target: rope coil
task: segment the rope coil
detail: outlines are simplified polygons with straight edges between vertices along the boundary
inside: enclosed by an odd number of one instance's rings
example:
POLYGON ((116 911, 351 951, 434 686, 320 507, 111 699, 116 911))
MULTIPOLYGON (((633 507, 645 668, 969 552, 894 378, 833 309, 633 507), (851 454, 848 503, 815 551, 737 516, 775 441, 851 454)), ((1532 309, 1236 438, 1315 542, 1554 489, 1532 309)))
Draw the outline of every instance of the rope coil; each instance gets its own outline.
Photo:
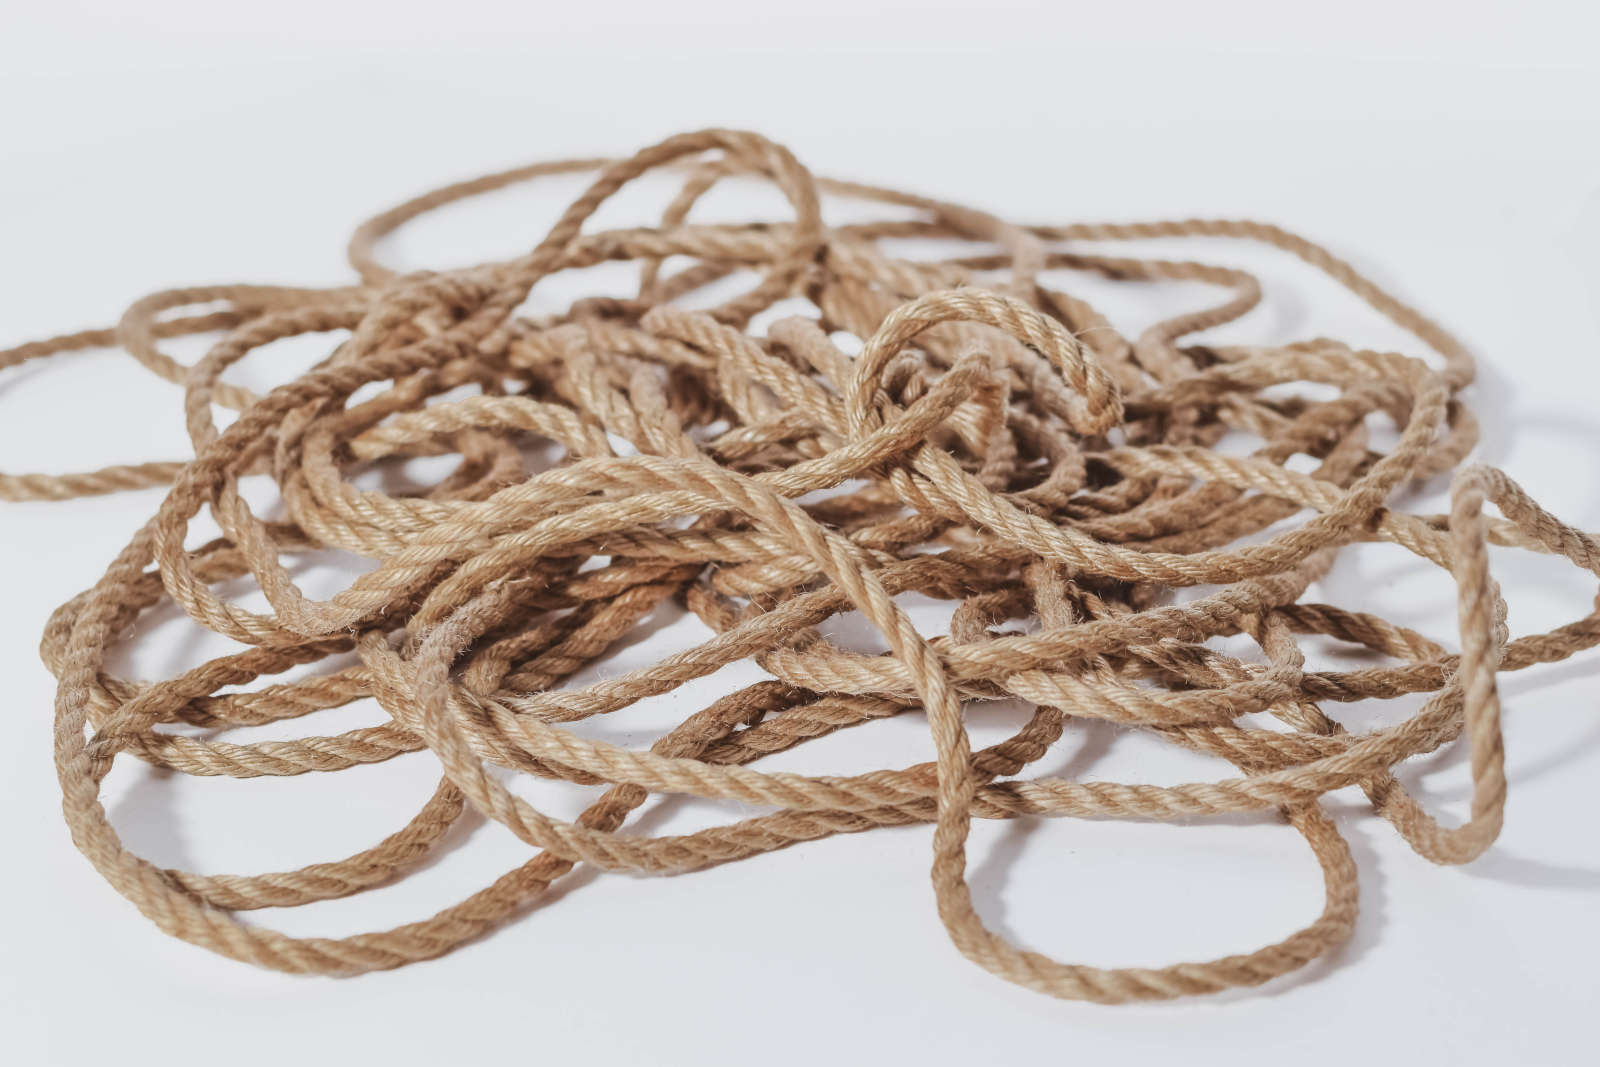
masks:
POLYGON ((55 754, 72 839, 106 879, 165 932, 233 958, 292 973, 356 973, 429 959, 490 930, 579 863, 638 874, 688 872, 824 836, 931 822, 938 914, 960 952, 1002 978, 1057 997, 1112 1003, 1198 994, 1265 982, 1332 951, 1354 928, 1358 872, 1321 794, 1356 784, 1420 856, 1441 864, 1471 861, 1498 836, 1507 796, 1496 673, 1565 658, 1600 643, 1600 610, 1548 633, 1513 637, 1487 560, 1490 543, 1557 555, 1600 577, 1600 541, 1548 515, 1499 470, 1463 465, 1477 430, 1462 397, 1474 364, 1457 340, 1316 245, 1267 224, 1231 221, 1015 226, 980 211, 857 184, 816 179, 784 148, 751 133, 712 130, 672 137, 625 160, 543 163, 442 188, 373 218, 348 247, 360 283, 335 290, 224 284, 157 293, 135 303, 117 325, 0 352, 0 366, 114 344, 183 390, 193 458, 66 475, 0 474, 0 499, 41 501, 167 485, 161 505, 94 586, 55 611, 43 636, 42 657, 57 679, 55 754), (1323 912, 1299 933, 1244 955, 1154 969, 1072 966, 1014 946, 983 925, 966 884, 970 820, 1044 816, 1170 820, 1277 809, 1306 838, 1327 883, 1323 912), (288 872, 212 876, 160 868, 125 849, 100 802, 101 782, 121 755, 191 775, 243 777, 335 772, 427 749, 442 769, 437 791, 400 830, 358 854, 288 872), (1084 243, 1179 237, 1261 241, 1318 267, 1431 348, 1435 362, 1318 339, 1276 346, 1182 343, 1191 334, 1240 319, 1262 299, 1250 274, 1200 263, 1089 254, 1084 243), (234 914, 354 895, 413 870, 470 805, 535 849, 528 862, 428 920, 342 939, 289 937, 234 914), (401 275, 375 258, 379 240, 424 212, 521 181, 589 170, 599 174, 528 255, 459 270, 401 275), (1375 615, 1306 599, 1345 547, 1387 541, 1450 573, 1457 591, 1460 651, 1375 615), (1025 776, 1077 719, 1108 720, 1232 764, 1228 777, 1167 787, 1025 776), (927 715, 936 761, 847 777, 759 771, 760 757, 909 711, 927 715), (582 737, 569 724, 617 712, 747 658, 771 677, 716 700, 640 751, 582 737), (146 614, 169 603, 241 648, 170 678, 132 682, 109 674, 106 660, 146 614), (1226 302, 1122 336, 1092 305, 1044 278, 1053 271, 1091 272, 1121 283, 1174 280, 1230 290, 1226 302), (701 645, 579 688, 562 684, 674 599, 715 632, 701 645), (1467 822, 1442 826, 1393 777, 1397 763, 1465 739, 1474 790, 1467 822), (727 799, 771 810, 688 835, 649 837, 622 825, 653 793, 727 799), (321 364, 257 397, 222 377, 264 345, 309 333, 344 333, 321 364), (636 296, 583 298, 558 315, 519 314, 531 290, 550 276, 611 260, 640 265, 636 296), (618 189, 664 166, 687 175, 657 226, 586 232, 585 223, 618 189), (771 182, 790 202, 789 222, 692 223, 694 205, 728 180, 771 182), (607 790, 575 821, 552 818, 511 791, 491 766, 607 790), (377 564, 327 600, 306 596, 288 563, 327 547, 359 553, 377 564), (444 455, 458 464, 437 483, 397 493, 357 487, 356 475, 382 463, 444 455), (1366 733, 1346 733, 1328 705, 1430 693, 1411 717, 1366 733), (1001 698, 1026 703, 1032 716, 1010 739, 973 751, 963 715, 1001 698), (247 727, 304 717, 308 733, 295 741, 201 740, 163 726, 247 727), (1369 650, 1384 666, 1310 670, 1300 639, 1315 635, 1369 650), (850 610, 872 622, 890 651, 872 656, 839 647, 821 626, 850 610), (912 210, 915 218, 827 226, 823 195, 912 210), (1408 488, 1453 470, 1449 515, 1409 514, 1396 505, 1408 488), (316 713, 373 697, 388 721, 318 736, 316 713), (912 592, 953 604, 948 634, 921 634, 895 598, 912 592), (240 478, 271 477, 284 517, 264 519, 239 494, 240 478), (217 335, 205 357, 186 369, 161 344, 198 333, 217 335), (218 589, 247 577, 271 607, 251 612, 218 589), (971 243, 967 256, 911 258, 915 243, 971 243), (191 523, 204 509, 223 536, 188 548, 191 523), (753 326, 777 302, 804 299, 811 312, 753 326), (337 669, 287 682, 252 684, 324 659, 337 669), (745 274, 755 283, 711 308, 690 309, 745 274), (1242 659, 1207 642, 1242 635, 1260 654, 1242 659), (1399 430, 1392 448, 1373 446, 1374 417, 1399 430), (535 446, 563 451, 546 470, 529 461, 535 446), (1250 455, 1220 448, 1226 436, 1253 438, 1250 455), (1240 723, 1250 713, 1271 714, 1277 729, 1240 723), (1173 590, 1219 587, 1179 604, 1173 590), (216 406, 240 412, 221 429, 216 406))

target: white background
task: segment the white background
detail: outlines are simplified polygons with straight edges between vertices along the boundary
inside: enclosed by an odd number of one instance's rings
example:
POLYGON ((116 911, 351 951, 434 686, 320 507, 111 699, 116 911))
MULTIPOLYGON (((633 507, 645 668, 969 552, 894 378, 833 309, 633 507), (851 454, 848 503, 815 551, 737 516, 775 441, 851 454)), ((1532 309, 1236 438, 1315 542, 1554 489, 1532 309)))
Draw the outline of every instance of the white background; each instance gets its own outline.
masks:
MULTIPOLYGON (((365 215, 430 185, 535 158, 628 151, 673 132, 715 124, 754 127, 790 145, 817 172, 900 185, 1030 221, 1205 216, 1265 217, 1325 242, 1467 339, 1485 367, 1473 397, 1487 425, 1483 451, 1565 519, 1600 530, 1600 94, 1591 3, 1073 4, 879 2, 583 4, 392 3, 354 9, 330 2, 102 4, 0 0, 0 345, 113 320, 127 302, 156 287, 214 281, 341 282, 343 236, 365 215)), ((1592 1055, 1600 901, 1594 782, 1600 779, 1599 657, 1504 677, 1511 791, 1507 831, 1489 855, 1463 870, 1430 867, 1345 792, 1329 798, 1362 866, 1363 912, 1353 942, 1331 960, 1258 991, 1165 1005, 1108 1008, 1053 1002, 988 977, 948 947, 927 889, 928 831, 922 827, 826 841, 688 877, 650 880, 580 874, 529 914, 445 959, 352 980, 298 979, 252 970, 164 937, 101 881, 68 842, 49 756, 51 681, 34 654, 48 610, 89 584, 160 498, 155 491, 65 504, 0 507, 7 566, 0 633, 9 720, 3 754, 4 876, 0 878, 0 1039, 15 1063, 552 1062, 681 1064, 1032 1060, 1235 1063, 1278 1055, 1299 1062, 1579 1063, 1592 1055)), ((1321 904, 1315 864, 1291 831, 1267 818, 1180 827, 1072 822, 976 828, 972 875, 983 914, 1031 947, 1082 963, 1154 965, 1252 949, 1309 921, 1321 904)), ((295 780, 174 780, 119 766, 106 803, 130 845, 159 862, 215 872, 279 869, 350 853, 404 822, 430 788, 429 756, 295 780)), ((62 470, 184 454, 179 395, 120 356, 102 353, 0 376, 0 468, 62 470)), ((523 860, 526 851, 498 826, 480 825, 400 887, 262 919, 297 933, 342 934, 418 919, 523 860)), ((1226 335, 1273 341, 1320 334, 1417 350, 1344 295, 1280 256, 1209 247, 1217 259, 1259 267, 1270 302, 1226 335)), ((440 215, 385 246, 406 267, 454 265, 531 246, 561 202, 536 190, 440 215)), ((1453 637, 1450 583, 1381 547, 1345 559, 1319 595, 1453 637)), ((1160 783, 1228 773, 1112 731, 1072 732, 1039 771, 1160 783)), ((1546 628, 1587 611, 1594 583, 1562 565, 1496 554, 1518 634, 1546 628)), ((773 766, 841 773, 929 758, 930 746, 910 719, 808 745, 773 766)), ((1459 818, 1468 790, 1459 752, 1404 770, 1428 806, 1459 818)), ((124 667, 155 676, 209 650, 174 622, 124 667)), ((683 803, 643 817, 649 832, 676 832, 732 813, 683 803)), ((695 639, 682 621, 619 653, 616 671, 695 639)), ((737 680, 721 675, 654 710, 680 715, 737 680)), ((1153 305, 1126 299, 1109 310, 1132 331, 1149 320, 1153 305)), ((264 384, 293 371, 261 356, 239 379, 264 384)), ((650 708, 606 734, 643 744, 650 708)), ((1368 727, 1410 710, 1355 707, 1348 721, 1368 727)), ((357 706, 333 727, 377 721, 357 706)), ((977 737, 997 737, 1013 721, 982 722, 977 737)), ((1176 289, 1165 308, 1210 298, 1176 289)))

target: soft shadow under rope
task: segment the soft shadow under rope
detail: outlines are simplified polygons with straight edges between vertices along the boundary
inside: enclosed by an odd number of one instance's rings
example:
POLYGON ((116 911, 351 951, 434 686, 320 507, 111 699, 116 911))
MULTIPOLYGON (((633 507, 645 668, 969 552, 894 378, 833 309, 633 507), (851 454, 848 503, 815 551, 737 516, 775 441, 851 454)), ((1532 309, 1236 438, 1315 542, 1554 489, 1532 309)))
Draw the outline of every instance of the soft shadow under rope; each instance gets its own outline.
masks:
POLYGON ((350 242, 359 283, 339 290, 229 285, 161 292, 137 302, 116 326, 0 352, 0 367, 87 347, 117 345, 184 390, 194 459, 64 475, 0 475, 0 498, 36 501, 170 484, 165 500, 95 585, 54 613, 41 648, 59 683, 54 750, 73 840, 104 876, 164 931, 221 954, 289 972, 353 973, 425 960, 488 931, 580 862, 624 872, 686 872, 838 833, 931 822, 936 908, 959 951, 998 976, 1053 996, 1117 1003, 1259 984, 1329 952, 1352 930, 1358 872, 1320 795, 1355 784, 1419 854, 1440 864, 1470 861, 1497 837, 1507 796, 1495 673, 1559 660, 1600 642, 1600 611, 1548 633, 1510 638, 1486 546, 1556 553, 1600 576, 1600 542, 1546 514, 1499 470, 1462 466, 1476 427, 1460 396, 1474 369, 1459 342, 1316 245, 1267 224, 1231 221, 1015 226, 980 211, 813 176, 785 149, 753 134, 715 130, 673 137, 626 160, 542 164, 441 189, 372 219, 350 242), (1040 815, 1168 820, 1277 808, 1306 839, 1326 878, 1323 913, 1288 939, 1243 955, 1149 970, 1073 966, 1012 946, 975 914, 965 876, 970 820, 1040 815), (260 776, 335 771, 425 749, 441 766, 439 788, 407 824, 369 850, 295 871, 242 876, 163 870, 124 849, 98 797, 118 754, 193 775, 260 776), (1181 343, 1187 335, 1238 319, 1260 300, 1254 277, 1222 266, 1089 253, 1085 243, 1187 237, 1262 241, 1322 269, 1433 350, 1430 361, 1318 339, 1278 346, 1181 343), (415 869, 470 804, 534 848, 529 862, 428 920, 342 939, 288 937, 233 914, 362 893, 415 869), (467 269, 399 276, 373 257, 377 240, 429 209, 530 178, 586 170, 599 174, 528 256, 467 269), (1389 541, 1450 573, 1458 594, 1459 652, 1375 615, 1306 598, 1344 545, 1389 541), (1230 777, 1166 787, 1024 776, 1076 718, 1103 719, 1232 763, 1230 777), (850 777, 767 773, 750 765, 807 740, 907 712, 925 713, 937 760, 850 777), (618 711, 748 658, 771 675, 694 713, 644 751, 588 739, 564 725, 618 711), (1085 300, 1049 287, 1045 272, 1090 272, 1125 283, 1175 279, 1229 289, 1227 302, 1122 336, 1085 300), (111 676, 106 658, 144 616, 169 602, 242 649, 159 682, 111 676), (561 686, 673 597, 716 633, 699 646, 577 689, 561 686), (1443 827, 1396 782, 1394 765, 1465 737, 1474 787, 1469 820, 1443 827), (346 334, 317 367, 259 397, 221 380, 228 367, 271 341, 320 331, 346 334), (307 716, 370 696, 390 721, 331 736, 264 742, 203 740, 162 726, 244 727, 307 716), (653 793, 729 799, 760 809, 741 821, 671 838, 625 833, 623 821, 653 793), (608 261, 639 263, 638 295, 581 299, 560 315, 517 313, 541 279, 608 261), (666 165, 687 176, 657 226, 584 232, 588 217, 627 182, 666 165), (724 180, 771 182, 793 206, 789 222, 692 223, 697 201, 724 180), (551 818, 514 793, 490 766, 607 789, 575 822, 551 818), (303 595, 287 562, 326 547, 366 555, 377 565, 327 601, 303 595), (358 487, 353 476, 382 462, 458 456, 438 484, 399 494, 358 487), (1367 733, 1345 733, 1330 705, 1431 693, 1412 717, 1367 733), (1024 701, 1032 716, 1009 740, 973 752, 963 722, 1000 698, 1024 701), (890 652, 864 655, 827 640, 821 624, 855 609, 880 630, 890 652), (1309 670, 1299 642, 1307 635, 1364 647, 1382 666, 1309 670), (920 634, 894 598, 910 592, 954 603, 948 634, 920 634), (1396 510, 1405 489, 1454 471, 1448 516, 1396 510), (825 225, 820 196, 893 206, 892 221, 825 225), (283 517, 263 520, 239 495, 240 479, 275 481, 283 517), (164 339, 208 332, 219 338, 193 368, 162 352, 164 339), (252 689, 248 683, 333 657, 350 665, 252 689), (272 610, 250 612, 217 590, 246 578, 272 610), (186 548, 191 521, 205 508, 224 534, 186 548), (800 313, 751 329, 752 318, 794 297, 800 313), (1226 655, 1212 638, 1247 639, 1260 655, 1226 655), (557 446, 561 463, 529 466, 532 448, 557 446), (1385 451, 1368 434, 1381 422, 1399 430, 1385 451), (748 275, 742 296, 701 307, 748 275), (1179 604, 1173 589, 1216 587, 1179 604), (241 413, 219 430, 218 405, 241 413))

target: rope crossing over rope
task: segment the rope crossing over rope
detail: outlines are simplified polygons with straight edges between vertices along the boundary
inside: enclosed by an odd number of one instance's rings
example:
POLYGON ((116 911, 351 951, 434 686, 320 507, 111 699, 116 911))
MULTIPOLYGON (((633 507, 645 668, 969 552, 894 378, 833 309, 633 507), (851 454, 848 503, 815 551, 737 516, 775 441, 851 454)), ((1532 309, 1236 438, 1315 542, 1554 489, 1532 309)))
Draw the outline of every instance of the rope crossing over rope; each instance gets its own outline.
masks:
POLYGON ((0 474, 0 499, 41 501, 167 485, 165 499, 96 583, 49 619, 41 654, 57 680, 55 755, 71 837, 105 878, 165 932, 227 956, 288 972, 349 974, 427 960, 492 929, 580 862, 623 873, 684 873, 834 834, 931 822, 935 905, 956 948, 995 975, 1053 996, 1111 1003, 1205 993, 1268 981, 1327 953, 1349 936, 1357 910, 1357 868, 1320 796, 1354 784, 1423 858, 1462 864, 1495 841, 1507 802, 1496 673, 1560 660, 1600 643, 1600 611, 1545 633, 1511 638, 1487 546, 1558 554, 1600 577, 1600 540, 1548 515, 1498 469, 1463 465, 1477 431, 1463 397, 1474 363, 1456 339, 1316 245, 1265 223, 1225 221, 1018 226, 976 210, 862 185, 815 179, 786 149, 754 134, 714 129, 670 138, 627 159, 540 164, 447 187, 381 214, 358 229, 348 249, 360 283, 334 290, 224 284, 163 292, 135 302, 118 324, 0 352, 0 368, 85 348, 116 345, 183 390, 193 458, 64 475, 0 474), (1293 936, 1243 955, 1153 969, 1075 966, 1015 947, 982 923, 965 880, 970 820, 1042 816, 1176 820, 1275 808, 1305 837, 1326 879, 1323 912, 1293 936), (336 772, 427 749, 441 768, 438 789, 404 826, 366 851, 291 872, 214 876, 160 868, 125 849, 100 802, 100 785, 119 755, 193 775, 242 777, 336 772), (1239 319, 1261 300, 1252 275, 1202 263, 1091 254, 1087 243, 1187 237, 1262 241, 1321 269, 1433 350, 1429 361, 1317 339, 1277 346, 1186 343, 1189 335, 1239 319), (339 939, 290 937, 235 914, 357 894, 413 871, 470 804, 533 847, 528 862, 427 920, 339 939), (509 262, 402 276, 375 258, 378 240, 426 211, 518 181, 598 171, 533 251, 509 262), (1388 541, 1449 573, 1458 593, 1459 651, 1376 615, 1307 599, 1344 547, 1388 541), (1028 775, 1075 718, 1107 720, 1232 764, 1218 779, 1163 787, 1028 775), (936 761, 846 777, 759 771, 760 757, 909 711, 925 714, 936 761), (749 658, 772 676, 698 710, 642 751, 590 739, 571 728, 749 658), (1051 287, 1062 271, 1223 287, 1227 301, 1123 336, 1087 301, 1051 287), (241 649, 166 679, 133 682, 108 673, 107 658, 149 613, 170 603, 241 649), (563 683, 674 598, 716 633, 701 645, 579 688, 563 683), (1473 795, 1467 822, 1442 826, 1394 778, 1395 764, 1456 742, 1469 746, 1473 795), (222 380, 229 367, 272 341, 313 333, 342 334, 319 365, 259 397, 222 380), (764 809, 736 822, 674 837, 627 832, 624 821, 654 793, 728 799, 764 809), (533 287, 553 275, 613 260, 639 264, 637 295, 579 299, 560 315, 519 312, 533 287), (664 167, 684 177, 657 226, 585 230, 599 206, 636 178, 664 167), (693 208, 721 182, 771 183, 793 209, 786 222, 693 223, 693 208), (574 822, 552 817, 513 792, 490 766, 605 790, 574 822), (377 564, 326 601, 302 592, 289 563, 323 548, 359 553, 377 564), (354 477, 377 464, 444 455, 459 461, 438 483, 400 493, 359 487, 354 477), (1332 705, 1431 693, 1410 718, 1362 734, 1343 730, 1332 705), (1004 698, 1034 709, 1014 737, 974 752, 963 719, 1004 698), (1309 670, 1300 642, 1309 635, 1368 649, 1382 666, 1309 670), (822 624, 857 610, 881 632, 889 652, 869 656, 829 641, 822 624), (909 592, 954 603, 948 634, 920 634, 895 598, 909 592), (374 697, 387 722, 319 736, 316 713, 374 697), (1406 489, 1453 472, 1448 515, 1410 514, 1396 506, 1406 489), (826 225, 822 195, 889 207, 886 221, 826 225), (241 478, 274 481, 283 517, 265 520, 239 494, 241 478), (217 335, 192 368, 162 350, 171 337, 217 335), (300 740, 249 741, 247 727, 304 718, 300 740), (252 612, 218 591, 246 579, 271 609, 252 612), (214 516, 223 536, 185 547, 200 512, 214 516), (163 727, 239 728, 240 740, 202 739, 163 727), (1368 428, 1386 420, 1399 431, 1392 448, 1377 448, 1368 428), (1212 638, 1247 639, 1260 655, 1227 655, 1212 638), (324 674, 260 682, 326 659, 324 674), (560 463, 530 463, 531 449, 557 446, 560 463), (808 314, 762 315, 797 298, 808 314), (1174 589, 1217 587, 1180 604, 1174 589))

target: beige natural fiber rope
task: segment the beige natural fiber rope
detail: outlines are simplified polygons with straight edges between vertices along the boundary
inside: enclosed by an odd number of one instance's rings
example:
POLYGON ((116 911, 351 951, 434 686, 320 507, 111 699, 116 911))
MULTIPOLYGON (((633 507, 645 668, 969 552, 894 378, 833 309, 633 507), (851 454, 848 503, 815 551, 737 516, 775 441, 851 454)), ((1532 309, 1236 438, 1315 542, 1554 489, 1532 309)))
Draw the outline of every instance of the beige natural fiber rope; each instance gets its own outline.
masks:
POLYGON ((1459 342, 1316 245, 1264 223, 1217 221, 1020 227, 971 209, 813 176, 784 148, 749 133, 714 130, 673 137, 626 160, 542 164, 444 188, 374 218, 349 245, 360 283, 340 290, 218 285, 160 293, 135 303, 118 325, 0 352, 0 367, 87 347, 116 345, 183 389, 194 458, 68 475, 5 475, 0 496, 31 501, 170 484, 163 502, 94 586, 54 613, 41 652, 59 681, 54 753, 73 840, 107 880, 166 932, 230 957, 289 972, 348 974, 427 960, 486 932, 579 863, 644 875, 686 872, 833 834, 931 822, 937 913, 959 951, 1000 977, 1054 996, 1111 1003, 1203 993, 1267 981, 1329 952, 1352 931, 1357 869, 1320 796, 1355 784, 1421 856, 1441 864, 1471 861, 1497 837, 1507 796, 1495 674, 1562 659, 1600 642, 1600 611, 1547 633, 1510 638, 1486 546, 1559 554, 1600 577, 1600 541, 1554 519, 1497 470, 1462 464, 1476 433, 1461 396, 1474 366, 1459 342), (1241 955, 1155 969, 1072 966, 1011 945, 983 924, 965 882, 970 820, 1040 816, 1176 820, 1275 808, 1305 837, 1326 878, 1323 913, 1288 939, 1241 955), (262 776, 336 771, 426 749, 443 776, 433 797, 394 834, 359 854, 283 873, 214 876, 160 868, 127 851, 105 816, 99 787, 118 755, 193 775, 262 776), (1187 335, 1240 318, 1260 300, 1254 277, 1222 266, 1091 254, 1086 243, 1181 236, 1262 241, 1322 269, 1433 350, 1426 360, 1318 339, 1276 347, 1184 343, 1187 335), (528 862, 428 920, 342 939, 288 937, 235 915, 365 892, 412 871, 470 804, 532 846, 528 862), (374 258, 377 240, 426 210, 523 180, 588 170, 599 174, 527 256, 466 269, 399 276, 374 258), (1459 594, 1459 651, 1378 616, 1305 598, 1345 545, 1389 541, 1448 572, 1459 594), (1163 787, 1027 775, 1076 718, 1107 719, 1234 765, 1214 780, 1163 787), (937 761, 849 777, 762 772, 752 765, 810 739, 909 712, 926 715, 937 761), (618 711, 748 658, 772 676, 698 710, 644 751, 588 739, 569 724, 618 711), (1046 286, 1045 271, 1223 287, 1228 300, 1123 337, 1085 300, 1046 286), (107 657, 147 614, 170 603, 241 649, 159 682, 112 677, 107 657), (701 645, 578 689, 562 684, 674 597, 716 633, 701 645), (1396 763, 1456 742, 1471 748, 1471 818, 1448 828, 1423 811, 1392 775, 1396 763), (309 333, 342 333, 316 368, 257 397, 222 380, 229 367, 269 342, 309 333), (586 298, 543 318, 518 313, 532 289, 553 275, 610 261, 640 264, 637 296, 586 298), (741 801, 748 818, 678 837, 628 833, 623 823, 654 792, 741 801), (584 223, 619 188, 663 166, 686 177, 656 226, 588 232, 584 223), (771 183, 793 207, 787 222, 693 223, 700 198, 723 181, 771 183), (575 822, 553 818, 508 789, 503 769, 607 789, 575 822), (376 565, 326 601, 305 595, 289 564, 319 548, 358 553, 376 565), (384 461, 458 456, 438 484, 401 494, 359 487, 354 476, 384 461), (1346 733, 1330 711, 1337 703, 1432 694, 1410 718, 1366 733, 1346 733), (963 720, 1002 698, 1026 702, 1032 719, 1005 742, 973 752, 963 720), (1386 666, 1309 670, 1299 644, 1307 634, 1371 650, 1386 666), (864 655, 827 640, 824 622, 853 610, 881 631, 889 653, 864 655), (316 734, 315 714, 372 696, 389 721, 329 736, 316 734), (919 634, 895 598, 911 592, 954 604, 948 634, 919 634), (1407 488, 1454 471, 1448 516, 1398 510, 1407 488), (885 206, 886 221, 828 226, 821 195, 885 206), (239 494, 241 478, 274 481, 283 516, 263 520, 239 494), (206 333, 218 339, 192 368, 163 353, 166 338, 206 333), (245 727, 305 717, 301 740, 252 742, 245 727), (336 656, 335 669, 250 688, 255 681, 336 656), (222 595, 244 580, 266 596, 267 614, 222 595), (223 536, 192 548, 191 521, 205 509, 223 536), (172 724, 241 729, 241 740, 197 739, 172 724), (1252 641, 1260 655, 1229 656, 1212 638, 1252 641), (782 299, 807 313, 750 324, 782 299), (1386 451, 1368 436, 1382 423, 1399 431, 1386 451), (531 463, 533 450, 556 446, 560 463, 531 463), (241 412, 219 429, 217 405, 241 412))

